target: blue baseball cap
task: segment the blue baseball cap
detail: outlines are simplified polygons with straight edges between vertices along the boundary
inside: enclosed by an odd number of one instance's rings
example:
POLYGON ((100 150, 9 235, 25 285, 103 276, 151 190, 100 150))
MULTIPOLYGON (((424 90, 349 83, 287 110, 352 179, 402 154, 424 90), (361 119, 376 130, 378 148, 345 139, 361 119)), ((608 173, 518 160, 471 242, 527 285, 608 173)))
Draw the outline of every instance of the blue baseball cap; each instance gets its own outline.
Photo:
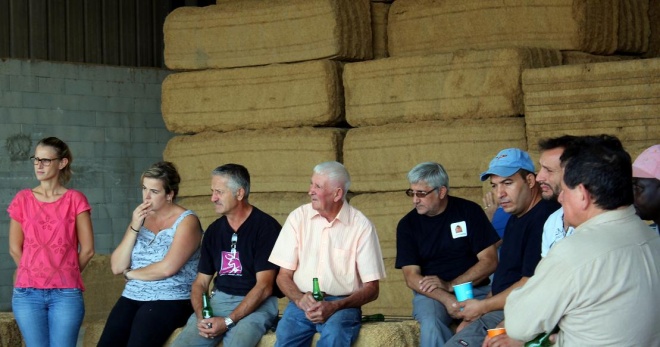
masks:
POLYGON ((499 152, 490 162, 488 170, 482 173, 480 177, 481 181, 487 180, 490 175, 495 175, 503 177, 508 177, 513 175, 522 168, 530 172, 534 173, 535 171, 534 165, 528 153, 517 148, 508 148, 499 152))

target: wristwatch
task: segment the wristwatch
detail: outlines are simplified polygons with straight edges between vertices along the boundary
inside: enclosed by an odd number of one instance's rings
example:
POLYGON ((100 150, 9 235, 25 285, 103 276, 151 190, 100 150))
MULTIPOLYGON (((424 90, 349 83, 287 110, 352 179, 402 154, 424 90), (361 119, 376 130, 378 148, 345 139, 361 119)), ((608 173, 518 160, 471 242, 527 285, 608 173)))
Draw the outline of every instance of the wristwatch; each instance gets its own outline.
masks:
POLYGON ((233 320, 231 318, 227 317, 225 317, 224 320, 227 330, 229 330, 234 324, 233 320))

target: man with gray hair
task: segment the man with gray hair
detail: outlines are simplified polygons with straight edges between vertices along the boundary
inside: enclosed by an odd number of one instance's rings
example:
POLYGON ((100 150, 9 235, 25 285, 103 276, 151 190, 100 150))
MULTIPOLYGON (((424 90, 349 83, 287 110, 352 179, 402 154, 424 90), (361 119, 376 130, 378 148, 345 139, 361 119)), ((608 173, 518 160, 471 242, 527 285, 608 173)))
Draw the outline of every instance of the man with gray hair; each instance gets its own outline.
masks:
POLYGON ((397 255, 395 268, 402 269, 407 286, 413 291, 413 317, 421 324, 420 346, 442 346, 453 334, 449 327, 459 309, 452 306, 456 301, 453 291, 453 285, 472 281, 474 297, 482 300, 490 291, 489 275, 495 271, 498 262, 496 244, 500 239, 483 210, 477 203, 449 195, 448 176, 442 165, 434 162, 424 162, 414 167, 407 175, 410 186, 406 193, 412 200, 414 209, 401 219, 397 228, 397 255))
POLYGON ((290 301, 283 314, 276 331, 276 346, 310 346, 315 333, 320 331, 321 337, 316 346, 350 346, 357 339, 361 325, 361 306, 376 299, 379 293, 379 280, 386 276, 379 242, 375 227, 362 213, 347 203, 346 197, 350 184, 350 177, 343 165, 337 162, 324 162, 314 168, 309 191, 311 202, 296 209, 288 216, 270 256, 269 261, 280 266, 280 271, 277 277, 277 284, 290 301), (324 299, 318 301, 312 296, 313 278, 317 278, 321 289, 325 294, 324 299))
POLYGON ((198 267, 198 273, 192 285, 191 300, 195 312, 189 319, 183 330, 174 341, 173 346, 216 346, 221 340, 224 346, 255 346, 274 323, 278 315, 277 290, 275 283, 278 267, 267 260, 279 233, 280 225, 274 218, 247 202, 250 191, 250 174, 244 166, 236 164, 225 164, 215 169, 211 176, 211 199, 216 211, 221 217, 212 223, 205 232, 201 248, 201 257, 198 267), (202 318, 202 295, 207 292, 212 280, 214 284, 213 294, 210 302, 215 317, 202 318))

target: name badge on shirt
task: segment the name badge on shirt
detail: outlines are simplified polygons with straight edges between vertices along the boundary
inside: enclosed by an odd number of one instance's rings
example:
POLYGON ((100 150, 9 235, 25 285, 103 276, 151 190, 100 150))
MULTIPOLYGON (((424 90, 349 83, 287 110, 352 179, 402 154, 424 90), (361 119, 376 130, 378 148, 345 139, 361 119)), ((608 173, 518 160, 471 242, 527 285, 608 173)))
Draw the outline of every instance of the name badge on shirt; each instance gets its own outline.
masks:
POLYGON ((464 237, 466 237, 468 233, 467 234, 467 229, 465 221, 460 221, 462 222, 453 223, 450 225, 452 236, 454 239, 464 237))

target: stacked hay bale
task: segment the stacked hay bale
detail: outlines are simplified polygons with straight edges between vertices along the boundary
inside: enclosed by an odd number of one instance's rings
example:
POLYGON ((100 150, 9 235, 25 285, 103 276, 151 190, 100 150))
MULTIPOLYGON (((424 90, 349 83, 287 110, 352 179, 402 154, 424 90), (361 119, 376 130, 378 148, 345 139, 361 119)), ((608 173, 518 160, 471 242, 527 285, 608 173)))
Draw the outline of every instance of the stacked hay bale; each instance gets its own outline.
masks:
MULTIPOLYGON (((386 55, 385 46, 387 3, 372 4, 367 0, 295 0, 262 2, 247 0, 221 3, 203 8, 180 8, 167 17, 165 25, 165 62, 171 69, 200 70, 175 73, 164 81, 162 111, 167 128, 178 134, 168 144, 164 154, 165 159, 176 163, 182 176, 180 191, 183 205, 198 212, 205 227, 217 218, 209 199, 210 171, 221 164, 231 162, 241 163, 250 170, 252 181, 251 202, 283 223, 290 211, 309 201, 307 190, 312 168, 320 162, 331 160, 343 161, 342 147, 346 129, 341 74, 343 62, 372 59, 374 50, 381 56, 386 55), (376 13, 372 31, 371 8, 376 13)), ((280 300, 281 310, 287 300, 280 300)))
POLYGON ((396 253, 396 227, 399 219, 412 208, 411 199, 402 194, 407 187, 406 174, 415 164, 426 161, 435 161, 443 164, 450 175, 450 194, 476 201, 481 200, 482 190, 478 175, 484 168, 484 161, 500 148, 513 146, 526 148, 524 119, 516 116, 522 113, 522 92, 519 81, 523 68, 560 64, 561 57, 557 51, 533 49, 505 49, 488 51, 461 51, 453 54, 401 57, 347 64, 344 73, 347 121, 355 128, 349 130, 344 142, 343 160, 353 177, 352 191, 360 193, 350 201, 377 224, 388 276, 381 288, 381 299, 368 304, 366 308, 397 315, 410 315, 412 292, 407 288, 401 271, 394 268, 396 253))
MULTIPOLYGON (((388 17, 388 54, 391 58, 346 64, 343 75, 347 121, 353 128, 348 131, 344 144, 344 161, 354 178, 353 190, 359 194, 350 201, 370 216, 378 226, 389 275, 381 299, 366 306, 382 311, 399 310, 399 306, 393 308, 388 290, 394 289, 395 304, 411 298, 399 270, 393 270, 397 221, 411 208, 409 199, 400 193, 408 187, 405 177, 407 171, 419 162, 431 160, 441 162, 449 172, 451 193, 480 203, 483 189, 477 177, 498 150, 507 147, 518 147, 535 151, 538 137, 531 138, 530 131, 542 137, 559 135, 535 131, 535 125, 527 119, 527 108, 522 77, 524 71, 543 71, 562 64, 578 64, 617 61, 631 65, 649 46, 648 1, 608 1, 562 0, 551 2, 509 1, 505 3, 474 0, 397 0, 391 6, 388 17)), ((658 141, 658 131, 647 127, 641 139, 648 145, 658 141)), ((622 117, 617 125, 600 126, 598 131, 621 134, 617 130, 626 120, 622 117)), ((591 134, 581 128, 567 129, 563 127, 560 132, 591 134)), ((650 115, 659 113, 645 109, 645 125, 651 124, 650 115)), ((622 137, 628 147, 627 137, 622 137)), ((547 113, 540 118, 548 119, 547 113)))
POLYGON ((617 136, 634 159, 644 150, 654 144, 660 143, 660 58, 566 66, 544 69, 526 70, 523 75, 523 87, 525 95, 525 113, 530 151, 536 151, 538 139, 565 134, 584 135, 612 134, 617 136))
POLYGON ((18 347, 24 345, 23 339, 20 330, 12 312, 0 312, 0 346, 14 346, 18 347))
POLYGON ((343 88, 341 82, 341 61, 372 59, 370 5, 369 0, 313 0, 290 0, 219 2, 216 6, 200 8, 180 8, 169 15, 165 23, 165 61, 169 68, 202 71, 173 73, 163 84, 163 115, 169 130, 182 135, 172 138, 165 151, 165 158, 178 164, 182 175, 181 196, 185 198, 184 203, 198 211, 205 226, 216 218, 208 198, 211 170, 221 164, 231 162, 241 163, 249 169, 252 177, 252 203, 276 217, 282 224, 290 211, 309 200, 306 195, 311 170, 318 162, 341 159, 342 142, 346 131, 339 126, 343 123, 343 88))
MULTIPOLYGON (((171 74, 163 84, 163 114, 168 128, 179 135, 168 143, 164 156, 178 165, 183 179, 180 192, 184 205, 197 211, 206 227, 216 216, 208 199, 210 171, 221 163, 236 162, 246 165, 252 174, 252 203, 283 221, 291 210, 308 201, 306 193, 312 166, 324 160, 344 161, 353 178, 351 203, 365 213, 377 226, 389 277, 382 282, 380 299, 364 307, 364 313, 410 316, 412 296, 399 270, 394 269, 397 221, 413 207, 403 193, 408 187, 405 174, 420 161, 439 161, 449 172, 451 194, 479 202, 484 188, 477 178, 495 152, 508 146, 534 150, 537 138, 566 133, 592 133, 583 127, 542 130, 542 124, 562 123, 553 106, 535 108, 531 105, 549 105, 541 98, 554 98, 547 88, 557 84, 551 71, 560 71, 557 76, 571 76, 577 70, 606 65, 624 71, 626 66, 642 71, 647 60, 632 59, 649 53, 655 42, 648 16, 650 0, 578 0, 489 2, 477 0, 401 0, 380 2, 364 0, 245 0, 220 2, 214 7, 177 9, 165 22, 165 61, 169 68, 190 71, 171 74), (525 94, 528 86, 543 95, 530 99, 525 94), (588 64, 560 67, 564 64, 588 64)), ((643 109, 632 107, 643 114, 636 132, 648 145, 658 142, 658 132, 650 115, 657 111, 649 100, 643 109)), ((592 116, 583 118, 601 132, 615 133, 626 121, 592 116)), ((573 82, 574 88, 596 88, 609 70, 596 73, 595 82, 573 82)), ((587 97, 564 107, 585 108, 587 97)))
POLYGON ((657 89, 658 78, 653 69, 655 59, 642 61, 637 59, 657 57, 660 40, 659 4, 657 0, 622 0, 590 1, 584 0, 532 1, 509 1, 505 4, 475 0, 461 1, 404 0, 395 2, 390 11, 388 26, 390 56, 407 56, 431 53, 455 52, 460 49, 488 49, 517 46, 539 47, 561 51, 563 64, 580 65, 570 67, 534 68, 525 72, 522 87, 524 98, 525 131, 532 156, 537 157, 537 141, 541 138, 568 133, 578 135, 608 133, 618 135, 634 157, 644 148, 660 141, 657 116, 660 110, 652 95, 657 89))

